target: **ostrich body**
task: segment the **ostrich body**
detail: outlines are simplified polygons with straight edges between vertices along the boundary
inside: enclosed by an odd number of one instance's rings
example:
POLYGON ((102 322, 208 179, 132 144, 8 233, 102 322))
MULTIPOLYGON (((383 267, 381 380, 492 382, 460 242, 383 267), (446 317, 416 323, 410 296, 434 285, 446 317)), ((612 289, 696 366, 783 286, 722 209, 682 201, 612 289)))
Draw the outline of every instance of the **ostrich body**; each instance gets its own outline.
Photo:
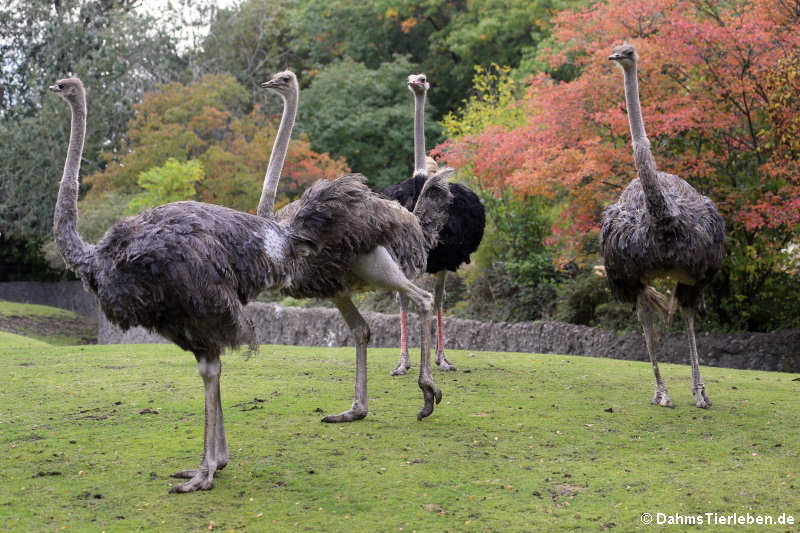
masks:
MULTIPOLYGON (((419 415, 420 420, 432 412, 434 399, 438 403, 441 395, 434 383, 430 369, 430 329, 432 296, 410 282, 407 278, 416 276, 424 270, 427 251, 435 246, 436 238, 446 221, 448 205, 450 201, 446 178, 451 171, 447 168, 423 184, 420 202, 413 206, 413 211, 404 209, 395 202, 369 192, 364 199, 369 205, 363 220, 348 222, 349 226, 339 224, 336 230, 353 237, 374 224, 369 219, 379 213, 395 225, 381 232, 389 241, 360 263, 342 265, 340 279, 348 280, 349 285, 334 293, 311 290, 303 292, 286 288, 282 292, 297 297, 329 297, 337 306, 350 330, 356 346, 356 399, 351 410, 339 415, 325 416, 324 422, 345 422, 363 418, 367 411, 366 352, 370 334, 368 325, 352 302, 348 292, 379 287, 396 290, 417 304, 420 312, 421 333, 423 337, 419 383, 427 402, 419 415)), ((257 212, 258 217, 274 218, 284 227, 295 227, 314 236, 314 224, 326 225, 331 222, 324 220, 304 220, 302 225, 297 224, 297 214, 304 204, 302 199, 288 204, 273 215, 275 197, 297 111, 299 92, 296 76, 290 70, 276 74, 261 86, 279 94, 284 101, 284 108, 271 155, 257 212)), ((334 257, 327 257, 318 262, 319 268, 329 269, 334 257)), ((336 255, 339 251, 332 247, 324 253, 336 255)), ((313 187, 325 187, 326 181, 318 181, 313 187)))
MULTIPOLYGON (((402 269, 424 263, 424 250, 399 265, 389 254, 403 255, 406 247, 436 238, 418 231, 411 237, 397 233, 401 210, 375 210, 372 195, 359 175, 346 175, 332 182, 320 181, 305 192, 291 219, 280 223, 272 217, 262 218, 219 206, 196 202, 176 202, 147 210, 116 223, 95 246, 84 242, 77 230, 78 179, 86 125, 86 105, 84 87, 76 77, 59 81, 49 88, 69 104, 72 112, 70 141, 55 209, 54 230, 55 242, 66 263, 97 297, 100 306, 110 321, 125 329, 138 325, 157 332, 195 355, 198 371, 205 384, 205 422, 203 458, 198 468, 174 474, 189 481, 172 487, 171 492, 187 492, 212 489, 215 472, 227 466, 229 456, 220 400, 221 351, 245 343, 256 346, 255 330, 243 315, 244 305, 266 287, 275 286, 292 295, 323 294, 339 298, 355 280, 362 283, 387 284, 397 291, 404 286, 402 269)), ((423 389, 425 401, 420 417, 428 415, 442 395, 431 379, 423 389)), ((366 414, 366 397, 357 397, 350 415, 366 414)), ((429 316, 433 300, 428 296, 429 316)), ((406 217, 417 222, 412 213, 406 217)))
POLYGON ((646 344, 656 380, 656 390, 651 403, 663 406, 674 407, 661 378, 654 352, 656 337, 655 322, 658 313, 667 318, 671 311, 664 298, 648 285, 657 278, 669 277, 677 282, 674 297, 679 305, 687 326, 692 372, 692 390, 696 407, 706 408, 711 406, 700 375, 694 327, 694 320, 702 293, 722 264, 725 229, 724 221, 710 199, 699 193, 682 178, 657 170, 643 124, 639 100, 637 76, 637 55, 633 46, 627 44, 615 47, 609 59, 618 63, 624 74, 626 103, 638 177, 627 186, 617 202, 604 210, 601 234, 601 249, 609 282, 613 293, 620 301, 636 303, 638 317, 643 327, 646 344))
MULTIPOLYGON (((456 271, 463 264, 470 262, 470 256, 478 247, 482 239, 485 225, 485 209, 476 194, 462 184, 450 183, 449 187, 453 198, 448 209, 448 220, 439 234, 439 242, 428 254, 425 272, 435 274, 434 305, 437 315, 437 336, 436 363, 441 370, 452 371, 458 369, 447 360, 444 350, 443 309, 447 271, 456 271)), ((412 178, 386 188, 381 194, 395 200, 410 211, 416 204, 428 176, 439 170, 432 158, 426 158, 424 130, 424 105, 429 85, 424 74, 409 75, 407 84, 415 98, 414 141, 415 172, 412 178)), ((401 354, 397 367, 391 371, 391 375, 404 375, 411 366, 407 345, 407 318, 408 298, 401 294, 401 354)))

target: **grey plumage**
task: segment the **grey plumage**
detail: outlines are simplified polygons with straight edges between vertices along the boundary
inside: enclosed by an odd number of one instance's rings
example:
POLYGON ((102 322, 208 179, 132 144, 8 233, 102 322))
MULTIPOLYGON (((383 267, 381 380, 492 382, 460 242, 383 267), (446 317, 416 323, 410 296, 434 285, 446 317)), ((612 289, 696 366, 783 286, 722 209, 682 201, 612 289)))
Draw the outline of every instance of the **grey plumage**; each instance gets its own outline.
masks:
MULTIPOLYGON (((172 493, 212 489, 214 473, 224 468, 229 459, 219 392, 220 356, 223 349, 246 343, 255 346, 255 332, 242 313, 244 305, 266 287, 277 286, 292 294, 339 295, 354 281, 353 265, 361 265, 369 255, 407 236, 398 230, 403 221, 416 218, 401 209, 375 209, 387 201, 378 199, 364 184, 361 177, 353 175, 316 183, 296 202, 293 213, 279 223, 273 216, 264 218, 213 205, 196 202, 177 202, 149 209, 119 222, 95 245, 86 244, 77 232, 78 179, 86 125, 85 91, 79 79, 72 78, 60 80, 50 88, 70 105, 72 116, 70 142, 55 210, 54 234, 57 247, 68 265, 97 296, 100 306, 111 321, 124 329, 139 325, 155 331, 194 354, 205 385, 206 417, 203 458, 200 467, 175 474, 190 480, 172 488, 172 493), (356 223, 358 231, 349 231, 356 223)), ((431 382, 424 390, 426 417, 442 395, 431 382)), ((424 249, 418 253, 422 260, 410 262, 408 269, 424 267, 424 249)), ((415 237, 420 244, 425 237, 417 222, 415 237)), ((381 282, 381 278, 370 279, 366 270, 367 281, 381 282)))
MULTIPOLYGON (((428 416, 441 398, 441 392, 435 384, 430 371, 430 318, 432 296, 408 280, 424 271, 426 258, 447 221, 451 196, 447 181, 448 172, 440 172, 426 182, 412 213, 393 201, 380 197, 367 189, 360 175, 346 175, 336 180, 339 186, 333 187, 326 181, 318 181, 298 200, 280 209, 274 216, 280 225, 302 242, 301 248, 316 253, 320 258, 311 266, 312 270, 301 278, 288 278, 281 288, 284 293, 294 296, 326 296, 336 304, 350 330, 356 346, 356 391, 352 408, 340 414, 325 416, 324 422, 347 422, 363 418, 367 413, 366 352, 370 334, 369 327, 351 300, 350 291, 379 287, 398 291, 416 303, 421 315, 421 356, 419 384, 426 402, 418 414, 419 419, 428 416), (354 260, 348 259, 347 250, 353 250, 351 242, 369 237, 368 252, 360 248, 354 260), (330 280, 336 283, 320 288, 318 280, 330 280), (345 205, 340 214, 331 212, 339 205, 345 205), (329 246, 317 248, 327 241, 329 246)), ((299 88, 295 75, 289 70, 275 74, 261 86, 279 94, 284 101, 284 108, 267 170, 257 213, 260 217, 271 218, 275 196, 298 106, 299 88)))
POLYGON ((623 192, 618 201, 604 211, 601 232, 601 249, 610 286, 615 296, 625 302, 636 302, 656 380, 656 391, 652 402, 664 406, 673 406, 663 383, 654 354, 655 332, 654 318, 657 313, 668 319, 672 308, 649 284, 656 278, 669 277, 676 281, 675 297, 687 322, 695 401, 698 408, 711 406, 701 381, 694 329, 694 320, 700 295, 722 265, 725 230, 725 224, 712 201, 679 177, 657 170, 643 125, 637 82, 637 56, 633 46, 627 44, 615 48, 609 59, 617 62, 624 72, 626 100, 638 178, 633 180, 623 192))

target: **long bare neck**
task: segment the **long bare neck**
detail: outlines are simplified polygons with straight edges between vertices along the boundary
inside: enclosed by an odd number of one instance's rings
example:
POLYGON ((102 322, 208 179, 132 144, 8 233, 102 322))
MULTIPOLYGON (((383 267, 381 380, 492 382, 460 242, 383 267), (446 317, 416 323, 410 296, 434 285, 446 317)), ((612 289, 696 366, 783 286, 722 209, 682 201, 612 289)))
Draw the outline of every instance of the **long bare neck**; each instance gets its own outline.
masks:
POLYGON ((274 143, 263 186, 262 192, 257 211, 257 215, 261 217, 269 217, 274 216, 274 208, 278 185, 285 160, 292 131, 295 121, 298 103, 298 94, 294 92, 284 97, 284 107, 279 127, 274 143))
POLYGON ((55 208, 54 219, 54 236, 58 250, 62 255, 68 267, 74 271, 84 280, 88 272, 94 247, 86 243, 80 236, 77 229, 78 209, 79 172, 84 143, 86 126, 86 102, 82 94, 70 103, 72 113, 70 138, 68 150, 55 208))
POLYGON ((414 176, 423 176, 427 177, 426 154, 424 127, 424 111, 426 96, 424 91, 419 94, 415 92, 414 139, 414 162, 415 167, 414 176))
POLYGON ((645 131, 642 116, 638 87, 638 79, 636 64, 623 68, 627 111, 632 139, 635 165, 644 191, 648 210, 650 214, 658 218, 667 215, 669 211, 658 178, 658 171, 650 149, 650 143, 645 131))

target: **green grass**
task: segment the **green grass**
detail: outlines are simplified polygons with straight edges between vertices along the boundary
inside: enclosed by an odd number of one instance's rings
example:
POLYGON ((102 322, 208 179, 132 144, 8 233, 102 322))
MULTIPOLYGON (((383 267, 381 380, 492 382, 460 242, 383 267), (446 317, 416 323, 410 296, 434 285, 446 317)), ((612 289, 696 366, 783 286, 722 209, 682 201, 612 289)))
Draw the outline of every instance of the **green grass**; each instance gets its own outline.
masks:
MULTIPOLYGON (((706 412, 691 405, 689 367, 661 365, 676 409, 650 406, 653 382, 649 364, 601 359, 534 354, 449 352, 450 360, 471 372, 435 373, 445 397, 430 419, 416 422, 421 396, 414 377, 391 378, 387 373, 396 363, 396 350, 370 349, 370 415, 362 421, 344 425, 321 425, 322 414, 345 410, 352 400, 353 349, 266 346, 253 358, 227 354, 223 362, 222 393, 232 460, 211 491, 169 496, 170 473, 197 465, 202 447, 202 386, 191 355, 171 346, 18 347, 0 336, 0 458, 0 531, 476 531, 647 531, 640 523, 641 513, 693 514, 709 512, 800 515, 798 388, 797 375, 709 368, 701 369, 713 407, 706 412)), ((711 527, 706 531, 797 531, 797 527, 711 527)), ((663 526, 657 529, 677 531, 699 528, 663 526)))
POLYGON ((97 330, 96 319, 78 315, 74 312, 58 308, 40 305, 16 303, 0 300, 0 332, 15 333, 53 345, 64 346, 83 344, 87 342, 96 342, 97 330))
POLYGON ((41 348, 50 346, 48 343, 32 338, 3 331, 0 331, 0 349, 38 348, 41 348))
POLYGON ((0 300, 0 317, 30 317, 34 316, 41 317, 50 317, 68 319, 74 319, 78 316, 74 312, 59 308, 41 305, 19 303, 0 300))

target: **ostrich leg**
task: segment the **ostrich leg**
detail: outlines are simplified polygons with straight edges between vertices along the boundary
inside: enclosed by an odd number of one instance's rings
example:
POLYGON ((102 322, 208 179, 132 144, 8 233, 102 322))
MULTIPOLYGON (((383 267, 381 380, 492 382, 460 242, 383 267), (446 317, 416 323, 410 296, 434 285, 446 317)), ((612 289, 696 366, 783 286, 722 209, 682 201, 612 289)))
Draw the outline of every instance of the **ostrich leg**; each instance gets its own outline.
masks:
POLYGON ((690 346, 690 358, 692 370, 692 392, 694 397, 695 405, 700 408, 709 408, 712 404, 706 394, 705 388, 700 376, 699 361, 694 328, 694 324, 695 310, 690 307, 685 307, 681 306, 681 311, 687 326, 687 333, 690 346))
POLYGON ((437 336, 436 363, 441 370, 448 371, 456 371, 457 367, 451 364, 447 359, 444 352, 443 310, 444 299, 445 295, 445 282, 447 274, 447 270, 442 270, 436 274, 434 294, 434 305, 437 315, 437 336))
POLYGON ((416 306, 419 312, 421 329, 420 342, 420 373, 418 384, 423 393, 424 405, 417 415, 419 420, 430 415, 434 409, 434 403, 440 403, 442 396, 441 390, 436 386, 432 376, 430 357, 430 333, 432 317, 433 299, 431 294, 421 289, 408 280, 385 248, 380 246, 371 252, 359 257, 353 266, 352 272, 360 279, 374 286, 390 290, 398 291, 408 297, 416 306))
POLYGON ((221 369, 219 354, 198 356, 198 372, 203 379, 205 387, 205 421, 203 457, 200 466, 196 469, 178 472, 173 476, 180 478, 190 478, 187 482, 174 486, 170 489, 170 493, 181 493, 213 489, 213 477, 215 472, 222 469, 227 463, 229 458, 222 413, 219 380, 221 369))
POLYGON ((409 302, 409 298, 403 293, 398 293, 401 309, 400 315, 401 327, 401 350, 400 359, 396 367, 390 373, 391 376, 404 375, 411 366, 410 358, 408 353, 407 338, 407 314, 409 302))
POLYGON ((639 295, 637 302, 637 314, 644 331, 644 336, 649 357, 651 361, 656 382, 656 390, 652 399, 651 403, 666 407, 675 407, 669 396, 664 383, 661 377, 654 351, 656 339, 656 331, 655 327, 656 319, 655 312, 647 301, 646 297, 643 291, 639 295))
POLYGON ((370 331, 366 322, 353 303, 349 295, 344 293, 332 298, 345 321, 354 339, 356 347, 356 372, 354 400, 351 409, 337 415, 329 415, 323 418, 322 422, 333 423, 348 422, 362 419, 366 416, 368 403, 367 388, 367 346, 370 336, 370 331))

